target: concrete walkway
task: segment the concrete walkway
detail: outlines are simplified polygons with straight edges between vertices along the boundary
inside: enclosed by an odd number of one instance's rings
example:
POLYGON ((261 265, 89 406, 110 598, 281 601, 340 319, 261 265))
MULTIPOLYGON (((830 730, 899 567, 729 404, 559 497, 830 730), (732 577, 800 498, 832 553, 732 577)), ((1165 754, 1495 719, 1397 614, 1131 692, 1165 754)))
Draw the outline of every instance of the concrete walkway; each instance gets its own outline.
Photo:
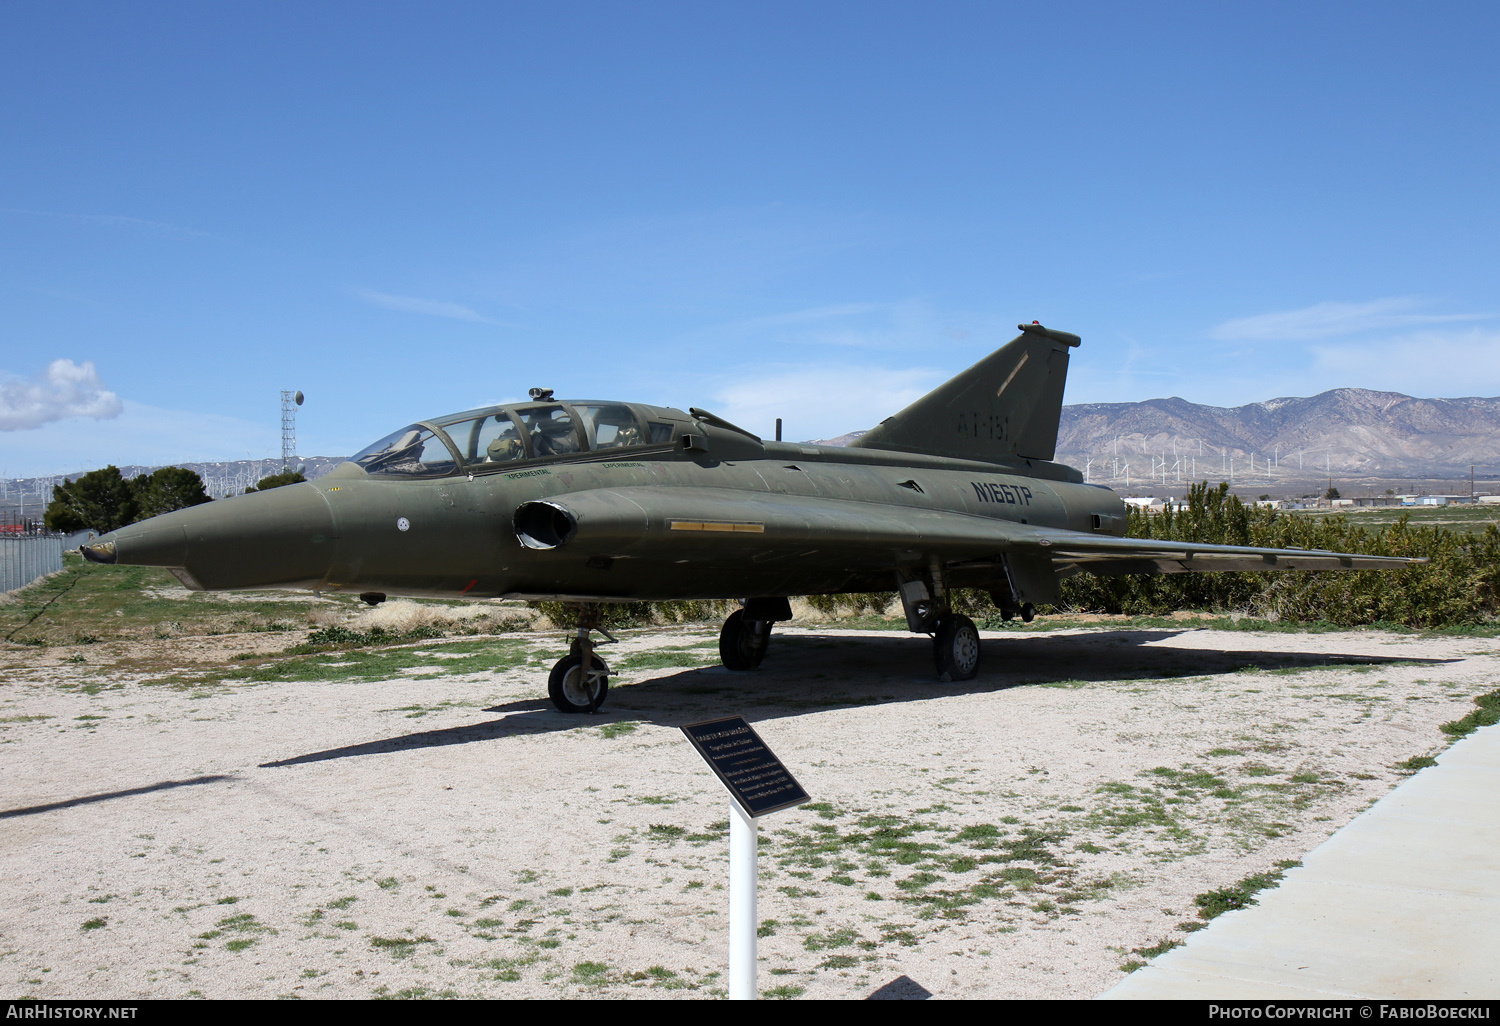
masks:
POLYGON ((1438 757, 1438 765, 1420 771, 1309 854, 1301 868, 1288 871, 1279 889, 1260 892, 1258 905, 1218 917, 1205 929, 1190 935, 1184 946, 1165 953, 1100 997, 1115 999, 1317 999, 1359 998, 1426 999, 1500 998, 1500 767, 1500 727, 1478 729, 1438 757))

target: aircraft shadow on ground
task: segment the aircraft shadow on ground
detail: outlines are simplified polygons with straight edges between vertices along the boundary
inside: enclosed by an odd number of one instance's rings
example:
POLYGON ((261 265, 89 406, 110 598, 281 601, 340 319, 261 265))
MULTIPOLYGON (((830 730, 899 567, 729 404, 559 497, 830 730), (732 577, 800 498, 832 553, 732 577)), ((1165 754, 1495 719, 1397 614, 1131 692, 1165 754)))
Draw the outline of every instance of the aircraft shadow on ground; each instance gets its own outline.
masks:
POLYGON ((201 776, 184 780, 164 781, 153 784, 90 795, 43 804, 0 811, 0 820, 48 812, 178 788, 223 782, 236 779, 235 774, 214 774, 201 776))
MULTIPOLYGON (((759 671, 735 674, 719 666, 680 670, 631 684, 631 674, 611 687, 606 707, 596 715, 559 713, 543 698, 498 704, 483 711, 505 715, 487 722, 406 734, 265 763, 262 767, 287 767, 330 760, 487 741, 635 721, 670 727, 736 714, 751 722, 853 707, 888 705, 960 695, 984 695, 1017 687, 1065 684, 1076 686, 1124 680, 1166 680, 1241 671, 1260 672, 1408 664, 1434 665, 1458 661, 1310 651, 1250 651, 1148 646, 1188 632, 1179 630, 1127 630, 1077 635, 1020 635, 983 641, 981 673, 971 682, 937 682, 929 640, 895 632, 889 637, 814 635, 776 637, 759 671)), ((1319 636, 1306 634, 1311 650, 1319 636)))

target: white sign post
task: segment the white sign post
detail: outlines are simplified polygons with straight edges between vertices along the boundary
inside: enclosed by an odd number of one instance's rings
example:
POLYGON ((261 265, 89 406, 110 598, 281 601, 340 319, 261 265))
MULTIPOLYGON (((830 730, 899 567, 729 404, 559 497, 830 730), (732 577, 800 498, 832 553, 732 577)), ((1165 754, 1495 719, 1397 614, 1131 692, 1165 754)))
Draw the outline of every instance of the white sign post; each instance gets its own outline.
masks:
POLYGON ((730 812, 730 929, 729 952, 729 998, 733 1000, 754 1000, 757 996, 758 885, 758 826, 755 820, 744 812, 732 797, 729 802, 730 812))
POLYGON ((742 717, 736 717, 682 726, 683 731, 725 786, 730 796, 730 891, 729 998, 755 1000, 757 993, 758 881, 758 817, 811 800, 807 794, 742 717))

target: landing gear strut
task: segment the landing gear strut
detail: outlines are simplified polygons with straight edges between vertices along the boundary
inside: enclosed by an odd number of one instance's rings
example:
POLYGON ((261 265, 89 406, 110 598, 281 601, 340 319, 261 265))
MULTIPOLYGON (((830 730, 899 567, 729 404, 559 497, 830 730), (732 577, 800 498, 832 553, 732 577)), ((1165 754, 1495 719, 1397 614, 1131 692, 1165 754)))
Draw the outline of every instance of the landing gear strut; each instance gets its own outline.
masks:
POLYGON ((609 666, 594 653, 591 632, 597 630, 610 637, 600 626, 602 607, 595 603, 586 603, 579 606, 577 629, 569 654, 555 664, 549 676, 548 687, 550 699, 559 710, 566 713, 594 713, 602 706, 608 691, 609 666))

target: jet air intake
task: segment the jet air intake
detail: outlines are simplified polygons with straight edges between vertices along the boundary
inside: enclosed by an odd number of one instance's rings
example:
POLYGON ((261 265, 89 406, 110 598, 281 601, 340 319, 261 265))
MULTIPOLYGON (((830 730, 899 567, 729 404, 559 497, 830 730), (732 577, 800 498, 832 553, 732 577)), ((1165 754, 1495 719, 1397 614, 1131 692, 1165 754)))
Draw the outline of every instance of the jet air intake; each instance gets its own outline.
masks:
POLYGON ((523 546, 534 549, 546 550, 560 547, 573 537, 577 530, 578 524, 576 516, 569 510, 552 502, 540 501, 529 501, 518 507, 514 516, 516 536, 523 546))

